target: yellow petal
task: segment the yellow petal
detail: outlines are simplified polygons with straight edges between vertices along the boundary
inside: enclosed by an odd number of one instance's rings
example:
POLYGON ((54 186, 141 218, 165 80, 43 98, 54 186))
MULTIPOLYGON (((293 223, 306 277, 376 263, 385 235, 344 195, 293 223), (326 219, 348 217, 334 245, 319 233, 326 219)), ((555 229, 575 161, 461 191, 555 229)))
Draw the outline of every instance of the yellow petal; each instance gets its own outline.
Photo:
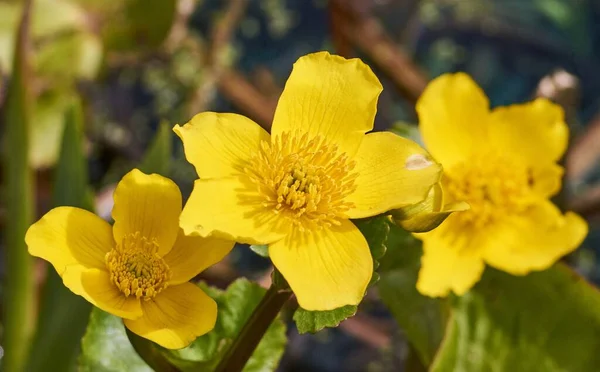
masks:
POLYGON ((536 164, 531 167, 531 186, 533 193, 537 195, 541 199, 547 199, 557 194, 560 190, 564 171, 562 167, 553 163, 551 164, 536 164))
POLYGON ((360 146, 355 158, 356 164, 355 171, 359 174, 355 181, 356 190, 344 200, 353 203, 354 207, 346 213, 351 218, 361 218, 375 215, 404 206, 420 202, 424 200, 432 186, 439 181, 442 170, 441 165, 435 162, 426 151, 414 142, 389 132, 379 132, 366 135, 360 146))
POLYGON ((308 132, 310 136, 320 135, 339 146, 340 150, 351 156, 356 152, 364 134, 372 129, 377 107, 377 100, 382 88, 381 84, 368 66, 358 59, 348 59, 325 52, 320 52, 301 57, 297 60, 276 108, 271 135, 276 136, 286 131, 291 132, 297 131, 308 132))
POLYGON ((432 297, 444 297, 451 291, 458 295, 466 293, 480 278, 484 269, 484 262, 481 256, 481 251, 478 246, 479 237, 475 231, 466 231, 453 220, 454 215, 448 218, 441 226, 431 232, 417 235, 423 242, 423 255, 421 259, 421 266, 418 277, 417 288, 420 293, 432 297))
POLYGON ((551 163, 560 159, 566 149, 568 138, 568 127, 564 120, 564 113, 561 107, 544 98, 539 98, 529 103, 500 107, 493 110, 490 117, 490 137, 493 141, 493 145, 507 155, 519 158, 528 164, 551 163))
POLYGON ((225 239, 252 244, 267 244, 280 239, 287 233, 288 229, 273 211, 262 206, 264 200, 262 196, 258 194, 256 187, 246 176, 238 176, 219 179, 206 179, 196 180, 192 193, 185 206, 180 219, 180 224, 186 235, 200 235, 205 237, 212 234, 225 239))
POLYGON ((490 265, 514 275, 524 275, 533 270, 544 270, 550 267, 563 256, 575 250, 581 243, 587 234, 588 230, 587 223, 578 215, 568 212, 563 216, 557 208, 548 200, 540 204, 533 206, 522 216, 507 217, 489 229, 484 246, 484 259, 490 265))
POLYGON ((74 293, 83 297, 95 306, 113 315, 128 319, 135 319, 142 316, 142 309, 140 305, 140 300, 133 296, 127 297, 111 282, 109 272, 97 269, 86 269, 77 265, 73 265, 68 267, 63 276, 63 283, 74 293))
POLYGON ((373 267, 372 259, 367 242, 358 229, 349 220, 344 220, 340 225, 304 233, 291 234, 284 239, 269 245, 269 255, 277 269, 281 272, 294 292, 301 307, 307 310, 330 310, 347 305, 355 305, 361 302, 372 275, 373 267))
POLYGON ((67 266, 75 264, 81 265, 87 268, 105 268, 105 254, 111 250, 114 245, 111 226, 99 217, 82 209, 70 207, 57 207, 47 213, 37 222, 28 229, 25 239, 30 254, 50 262, 54 267, 58 274, 62 276, 67 266))
POLYGON ((217 315, 217 307, 216 302, 195 285, 190 283, 184 283, 179 285, 168 287, 153 299, 142 303, 143 311, 143 316, 135 320, 125 320, 125 324, 131 331, 168 349, 179 349, 187 346, 198 337, 212 330, 215 324, 217 315))
POLYGON ((198 175, 202 178, 208 178, 223 177, 239 173, 253 154, 258 152, 261 141, 270 141, 270 135, 257 124, 246 117, 237 114, 225 113, 206 112, 195 115, 184 127, 176 125, 173 129, 183 142, 186 158, 189 162, 195 166, 198 175))
POLYGON ((114 195, 114 206, 112 212, 112 216, 115 221, 113 231, 115 240, 119 245, 126 235, 138 232, 147 239, 156 239, 159 247, 159 254, 164 255, 171 249, 176 239, 179 229, 178 222, 181 211, 182 199, 178 186, 171 180, 156 174, 147 175, 138 170, 134 169, 123 177, 117 186, 114 195))
POLYGON ((230 240, 226 240, 213 237, 204 238, 199 236, 186 236, 181 229, 174 246, 170 252, 162 258, 170 268, 172 275, 169 283, 173 285, 187 282, 204 270, 218 262, 230 252, 235 243, 230 240))
POLYGON ((448 169, 453 165, 458 163, 485 150, 489 145, 487 131, 487 122, 489 115, 489 102, 485 94, 481 89, 467 74, 461 73, 445 74, 433 80, 427 87, 418 101, 416 107, 419 119, 419 128, 424 142, 428 151, 448 169))

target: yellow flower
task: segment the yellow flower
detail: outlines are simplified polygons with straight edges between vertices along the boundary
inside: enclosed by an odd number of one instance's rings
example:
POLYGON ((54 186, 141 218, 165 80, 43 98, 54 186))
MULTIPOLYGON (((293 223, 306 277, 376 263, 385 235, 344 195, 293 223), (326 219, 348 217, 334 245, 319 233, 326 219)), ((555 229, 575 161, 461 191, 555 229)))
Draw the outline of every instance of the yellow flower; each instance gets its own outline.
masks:
POLYGON ((368 244, 358 229, 349 219, 368 217, 423 200, 429 190, 440 178, 441 167, 430 159, 429 154, 413 142, 388 132, 364 134, 372 129, 381 85, 370 69, 358 59, 349 60, 323 52, 303 56, 296 62, 277 107, 270 135, 254 122, 240 115, 207 112, 196 115, 188 124, 173 128, 184 143, 186 158, 195 166, 199 177, 179 221, 186 234, 214 235, 254 244, 268 244, 270 258, 289 283, 301 306, 308 310, 328 310, 361 301, 371 277, 373 266, 368 244))
POLYGON ((469 210, 453 214, 434 231, 418 235, 423 241, 424 253, 417 286, 421 293, 431 296, 445 296, 450 290, 461 296, 481 278, 485 263, 514 275, 524 275, 533 270, 544 270, 578 246, 587 234, 587 223, 575 213, 562 214, 548 199, 559 191, 563 170, 556 163, 565 151, 568 139, 568 131, 561 108, 545 99, 538 99, 529 103, 497 108, 490 111, 487 97, 467 74, 446 74, 431 82, 417 103, 421 132, 427 148, 444 167, 443 187, 450 201, 466 201, 470 206, 469 210))
POLYGON ((198 336, 206 333, 214 328, 217 312, 217 304, 199 288, 188 281, 206 268, 221 260, 233 248, 233 242, 214 238, 186 237, 177 224, 182 207, 182 199, 178 187, 170 180, 155 174, 147 175, 136 169, 126 175, 119 183, 114 193, 113 226, 88 211, 71 207, 54 208, 29 228, 25 238, 30 254, 50 262, 62 278, 66 287, 102 310, 123 318, 125 325, 133 332, 170 349, 185 347, 198 336))

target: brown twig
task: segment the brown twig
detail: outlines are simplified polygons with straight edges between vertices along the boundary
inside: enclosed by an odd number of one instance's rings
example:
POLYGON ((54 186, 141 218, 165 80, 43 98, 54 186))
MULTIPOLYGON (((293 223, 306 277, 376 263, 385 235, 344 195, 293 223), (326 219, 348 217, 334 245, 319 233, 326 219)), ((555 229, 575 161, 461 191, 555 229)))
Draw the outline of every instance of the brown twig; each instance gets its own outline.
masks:
MULTIPOLYGON (((577 121, 576 114, 579 103, 580 91, 578 79, 573 75, 562 69, 558 69, 542 78, 538 84, 535 94, 535 96, 549 99, 562 107, 564 112, 564 119, 568 126, 570 133, 577 133, 577 121)), ((571 164, 569 161, 573 155, 572 138, 569 138, 569 143, 566 151, 559 164, 565 168, 561 184, 565 185, 573 181, 571 164)), ((556 205, 563 211, 567 209, 571 195, 568 188, 564 187, 553 199, 556 205)))
POLYGON ((424 73, 392 40, 374 17, 363 14, 352 7, 352 2, 341 0, 331 0, 332 6, 340 17, 336 20, 343 35, 350 40, 373 60, 373 61, 385 74, 389 76, 399 90, 411 101, 416 101, 426 87, 428 80, 424 73))
POLYGON ((586 127, 583 133, 582 133, 574 139, 567 160, 568 177, 571 179, 581 179, 600 159, 600 114, 599 112, 586 127))
POLYGON ((568 204, 568 209, 578 213, 585 218, 589 218, 600 214, 600 185, 592 187, 577 197, 572 199, 568 204))
POLYGON ((258 122, 265 129, 270 129, 274 114, 277 102, 275 99, 268 99, 263 95, 239 73, 232 70, 225 70, 218 81, 218 86, 221 92, 243 111, 247 113, 250 117, 258 122))
POLYGON ((333 2, 329 2, 329 15, 330 33, 335 53, 344 57, 349 58, 353 57, 353 51, 348 39, 342 29, 343 27, 345 17, 340 13, 340 9, 333 2))
POLYGON ((275 77, 271 70, 265 66, 259 66, 253 70, 250 78, 250 82, 256 87, 258 91, 271 101, 276 102, 279 98, 282 93, 283 89, 277 82, 275 77))
POLYGON ((224 15, 215 25, 211 32, 210 43, 204 65, 206 71, 204 81, 196 90, 189 104, 189 115, 191 116, 206 109, 211 100, 214 95, 215 89, 225 72, 227 66, 226 57, 227 48, 231 40, 235 33, 236 28, 243 16, 247 5, 247 0, 230 0, 224 15))
POLYGON ((175 18, 168 35, 163 44, 165 50, 170 53, 174 51, 178 45, 182 44, 188 34, 188 22, 196 6, 197 0, 178 0, 175 18))
POLYGON ((344 332, 357 338, 368 344, 378 348, 385 348, 390 346, 391 342, 391 336, 385 329, 385 325, 371 317, 364 314, 360 314, 348 319, 340 324, 340 327, 344 332))

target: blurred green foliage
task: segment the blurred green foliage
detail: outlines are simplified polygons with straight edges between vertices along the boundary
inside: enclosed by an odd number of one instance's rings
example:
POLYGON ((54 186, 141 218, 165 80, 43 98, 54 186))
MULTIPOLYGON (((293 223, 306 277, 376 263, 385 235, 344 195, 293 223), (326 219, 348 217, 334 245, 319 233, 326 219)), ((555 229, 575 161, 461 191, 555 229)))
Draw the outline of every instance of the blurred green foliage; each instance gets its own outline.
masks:
POLYGON ((35 200, 34 187, 34 175, 28 164, 30 143, 32 95, 31 86, 31 63, 28 52, 30 45, 30 7, 18 15, 18 31, 11 36, 15 41, 10 47, 15 49, 11 57, 13 77, 8 86, 6 100, 3 108, 4 136, 2 140, 2 149, 3 183, 6 196, 6 215, 10 217, 5 221, 5 227, 3 256, 7 279, 3 288, 3 327, 2 338, 3 346, 7 351, 2 361, 3 369, 10 371, 21 371, 24 367, 32 333, 34 328, 34 290, 33 259, 28 253, 24 238, 26 232, 33 220, 35 200))
POLYGON ((396 225, 390 224, 390 231, 387 242, 388 253, 380 268, 381 279, 378 284, 379 294, 416 352, 421 362, 425 366, 431 365, 443 337, 448 315, 448 310, 444 300, 424 296, 417 291, 416 285, 422 252, 421 242, 396 225))
MULTIPOLYGON (((167 350, 140 338, 136 341, 145 343, 147 357, 156 358, 149 354, 158 353, 176 368, 182 371, 212 371, 262 298, 266 291, 256 284, 242 278, 237 280, 228 287, 225 292, 202 284, 201 286, 218 304, 217 324, 212 332, 198 338, 186 348, 178 350, 167 350)), ((83 351, 79 363, 81 371, 104 371, 108 372, 135 371, 147 371, 151 370, 135 352, 128 339, 121 319, 94 308, 83 343, 83 351)), ((278 318, 269 328, 244 369, 244 372, 270 372, 275 371, 286 344, 285 324, 278 318)))
MULTIPOLYGON (((184 372, 201 370, 209 372, 215 368, 228 347, 234 340, 264 295, 266 291, 256 284, 251 282, 243 277, 230 284, 225 292, 205 285, 201 286, 217 303, 218 307, 217 323, 213 331, 196 339, 191 345, 184 349, 164 352, 167 359, 184 372)), ((270 326, 244 369, 244 372, 274 372, 283 354, 287 341, 285 324, 278 318, 270 326)))
MULTIPOLYGON (((46 279, 42 292, 38 324, 28 361, 28 371, 75 371, 77 357, 79 353, 81 340, 86 328, 92 305, 81 297, 74 294, 62 284, 62 280, 51 265, 46 264, 46 279)), ((60 154, 55 173, 52 199, 54 207, 61 206, 71 206, 93 211, 93 197, 88 186, 88 172, 86 159, 83 147, 83 123, 81 103, 75 99, 69 104, 64 120, 64 129, 60 154)))
POLYGON ((473 290, 461 297, 452 299, 452 316, 441 348, 433 366, 432 371, 482 371, 487 370, 510 371, 561 371, 584 372, 596 370, 600 362, 600 356, 597 352, 600 346, 600 292, 564 265, 559 263, 551 269, 531 274, 525 277, 516 277, 488 268, 482 280, 473 290))
POLYGON ((158 130, 143 159, 138 167, 141 171, 148 174, 153 173, 159 174, 165 177, 169 177, 172 153, 172 143, 174 135, 170 125, 167 122, 163 121, 160 125, 158 130))
POLYGON ((82 340, 82 352, 79 358, 78 365, 78 370, 82 372, 119 372, 123 371, 134 372, 151 372, 153 371, 142 359, 135 351, 128 338, 122 320, 95 307, 91 314, 85 335, 82 340))

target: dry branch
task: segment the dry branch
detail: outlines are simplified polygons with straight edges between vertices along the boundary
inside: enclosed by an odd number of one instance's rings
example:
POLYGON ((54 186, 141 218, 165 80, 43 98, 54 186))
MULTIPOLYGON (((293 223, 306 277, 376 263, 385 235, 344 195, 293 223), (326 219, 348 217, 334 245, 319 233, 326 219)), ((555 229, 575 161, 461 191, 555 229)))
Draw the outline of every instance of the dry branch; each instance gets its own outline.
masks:
POLYGON ((585 131, 575 138, 569 151, 569 155, 567 161, 568 177, 571 179, 580 179, 585 176, 586 173, 600 161, 600 114, 599 112, 586 127, 585 131))
POLYGON ((404 96, 411 101, 416 101, 426 87, 428 80, 424 73, 393 41, 387 34, 375 17, 360 12, 354 8, 350 2, 342 0, 330 0, 336 16, 336 25, 345 37, 351 41, 372 59, 375 64, 389 77, 404 96))
POLYGON ((583 193, 579 196, 569 201, 568 205, 568 209, 578 213, 585 218, 589 218, 600 215, 600 185, 592 187, 583 193))
POLYGON ((267 98, 263 95, 239 73, 232 70, 228 70, 223 72, 218 82, 218 86, 221 92, 237 106, 249 116, 260 124, 265 129, 270 129, 274 114, 277 100, 267 98))
POLYGON ((205 70, 203 83, 196 90, 189 104, 189 115, 191 116, 201 111, 205 111, 214 96, 215 90, 220 80, 226 69, 226 54, 227 48, 235 34, 235 31, 244 14, 247 6, 247 0, 230 0, 224 15, 215 25, 211 32, 210 43, 204 64, 205 70))

